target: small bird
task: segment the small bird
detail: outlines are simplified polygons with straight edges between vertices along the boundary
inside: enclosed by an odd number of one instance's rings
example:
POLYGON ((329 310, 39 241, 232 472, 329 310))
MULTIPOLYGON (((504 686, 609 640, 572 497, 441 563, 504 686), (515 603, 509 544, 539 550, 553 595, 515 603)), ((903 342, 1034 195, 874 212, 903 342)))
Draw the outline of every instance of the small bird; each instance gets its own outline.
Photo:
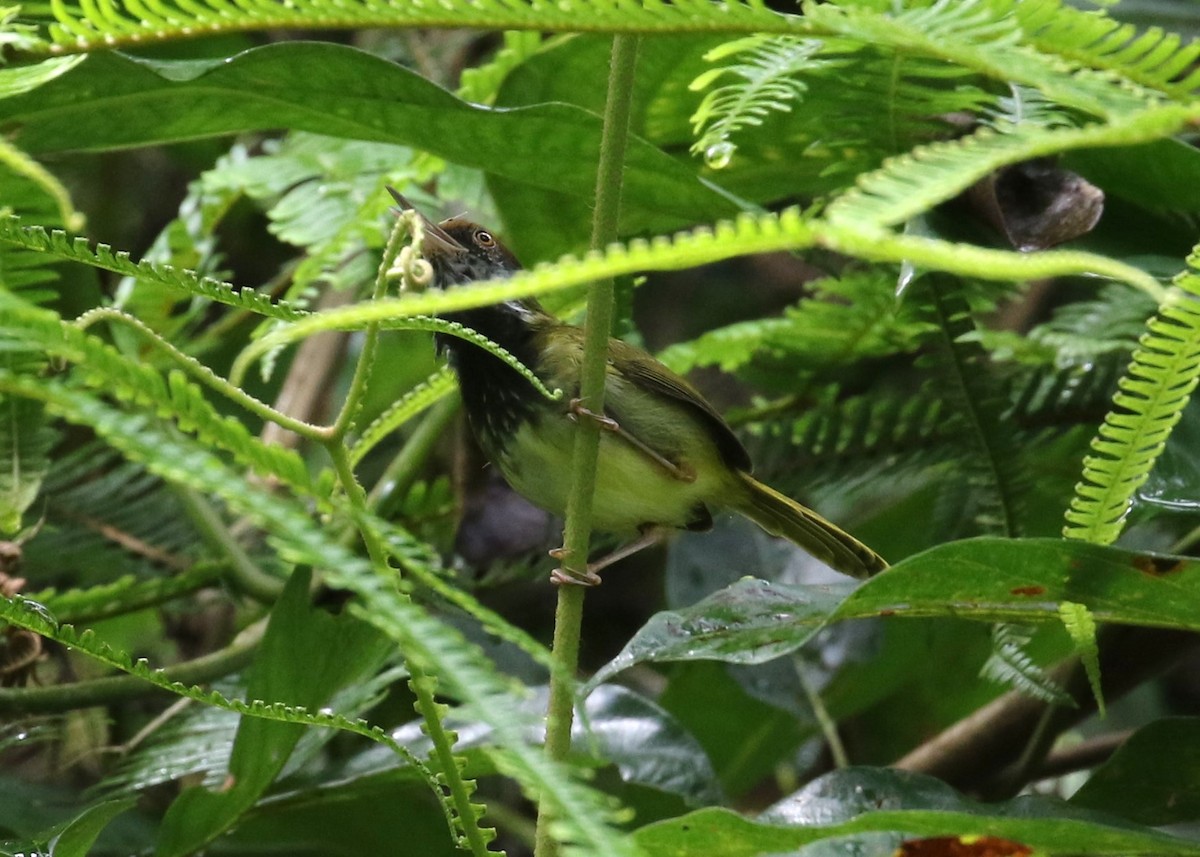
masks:
MULTIPOLYGON (((518 493, 545 510, 562 516, 567 505, 575 430, 580 419, 596 419, 602 429, 593 499, 592 527, 635 540, 589 565, 582 578, 556 570, 551 579, 558 583, 599 584, 598 570, 663 538, 673 529, 703 531, 712 527, 711 509, 727 506, 752 520, 769 533, 787 538, 832 568, 855 577, 867 577, 888 567, 878 554, 822 517, 752 477, 750 456, 723 418, 692 385, 641 348, 610 338, 603 415, 582 409, 578 401, 584 342, 583 329, 557 320, 534 299, 525 298, 443 315, 445 319, 471 328, 509 351, 550 389, 565 391, 561 401, 550 401, 508 364, 474 343, 449 334, 437 333, 435 342, 456 373, 467 418, 484 453, 518 493)), ((433 268, 435 285, 440 288, 510 275, 522 268, 512 253, 489 230, 461 217, 434 223, 417 212, 424 224, 424 255, 433 268)), ((417 211, 400 193, 388 189, 403 209, 417 211)))

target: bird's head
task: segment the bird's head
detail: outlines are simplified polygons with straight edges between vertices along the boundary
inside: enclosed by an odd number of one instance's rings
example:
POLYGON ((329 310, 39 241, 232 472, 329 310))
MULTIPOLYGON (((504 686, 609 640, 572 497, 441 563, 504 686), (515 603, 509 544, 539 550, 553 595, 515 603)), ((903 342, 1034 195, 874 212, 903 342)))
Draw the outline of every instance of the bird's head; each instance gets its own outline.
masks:
POLYGON ((416 212, 423 222, 425 238, 423 248, 425 257, 433 267, 435 284, 441 288, 476 281, 508 276, 522 267, 510 250, 490 231, 476 223, 461 217, 451 218, 435 224, 398 192, 389 187, 389 191, 402 209, 416 212))

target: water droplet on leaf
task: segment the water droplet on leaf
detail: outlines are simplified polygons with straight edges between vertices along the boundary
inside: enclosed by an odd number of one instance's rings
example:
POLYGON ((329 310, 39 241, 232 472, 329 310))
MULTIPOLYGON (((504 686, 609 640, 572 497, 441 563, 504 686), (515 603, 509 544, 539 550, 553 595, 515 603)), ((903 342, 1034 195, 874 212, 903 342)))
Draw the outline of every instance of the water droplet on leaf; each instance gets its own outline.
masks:
POLYGON ((704 155, 706 165, 712 169, 717 170, 727 167, 731 161, 737 146, 726 140, 713 144, 706 149, 704 155))

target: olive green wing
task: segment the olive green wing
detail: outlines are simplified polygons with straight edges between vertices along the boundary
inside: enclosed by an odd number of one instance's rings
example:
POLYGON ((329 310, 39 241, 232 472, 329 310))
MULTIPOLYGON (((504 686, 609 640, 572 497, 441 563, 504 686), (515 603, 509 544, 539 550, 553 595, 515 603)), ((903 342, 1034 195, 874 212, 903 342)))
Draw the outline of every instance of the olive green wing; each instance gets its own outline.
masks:
POLYGON ((700 417, 707 428, 723 460, 730 466, 749 473, 752 466, 749 454, 720 414, 690 383, 643 350, 614 338, 609 344, 609 359, 611 369, 646 391, 666 397, 689 407, 700 417))

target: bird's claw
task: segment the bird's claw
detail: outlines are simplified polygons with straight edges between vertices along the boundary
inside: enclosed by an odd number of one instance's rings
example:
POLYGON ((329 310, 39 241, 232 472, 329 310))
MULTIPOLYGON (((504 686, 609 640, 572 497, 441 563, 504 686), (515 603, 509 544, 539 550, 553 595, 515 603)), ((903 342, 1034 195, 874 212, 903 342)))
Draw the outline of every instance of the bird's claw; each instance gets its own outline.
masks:
POLYGON ((601 576, 587 570, 581 574, 561 568, 554 568, 550 575, 550 582, 555 585, 576 585, 590 587, 599 586, 602 582, 601 576))
POLYGON ((568 412, 568 417, 572 420, 577 422, 580 417, 585 417, 594 421, 601 429, 613 432, 621 432, 619 423, 610 417, 591 410, 583 406, 581 398, 574 398, 569 401, 568 412))
POLYGON ((665 457, 640 439, 623 429, 615 419, 592 411, 583 406, 580 398, 574 398, 569 402, 568 418, 577 423, 580 417, 585 417, 594 421, 603 430, 608 431, 619 437, 667 471, 672 477, 680 481, 690 483, 695 481, 698 475, 690 465, 677 463, 665 457))

